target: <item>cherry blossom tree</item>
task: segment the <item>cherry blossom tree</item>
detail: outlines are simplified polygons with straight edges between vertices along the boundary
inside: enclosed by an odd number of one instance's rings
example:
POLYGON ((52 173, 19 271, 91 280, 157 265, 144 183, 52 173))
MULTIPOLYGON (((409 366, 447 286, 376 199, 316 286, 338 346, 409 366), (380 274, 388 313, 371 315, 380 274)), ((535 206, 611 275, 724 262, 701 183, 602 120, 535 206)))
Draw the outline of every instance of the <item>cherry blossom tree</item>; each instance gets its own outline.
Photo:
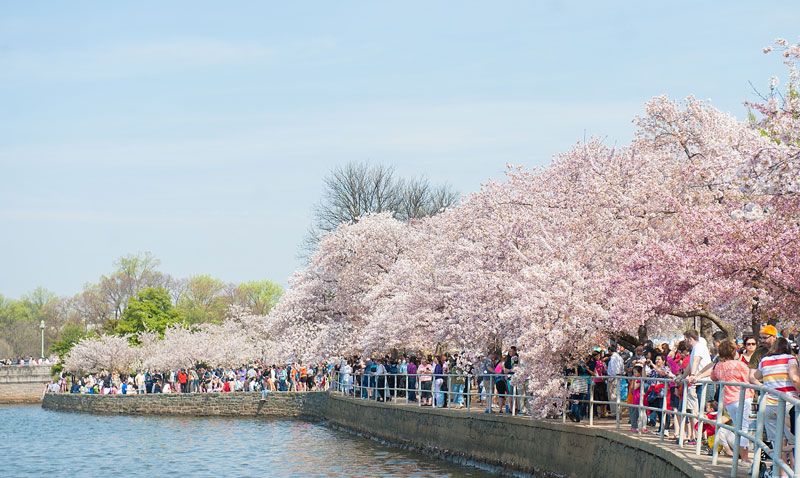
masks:
POLYGON ((64 370, 72 372, 98 372, 104 370, 128 373, 133 370, 140 357, 138 348, 130 345, 127 337, 105 335, 105 336, 86 338, 74 345, 64 363, 64 370))
POLYGON ((295 274, 290 288, 269 315, 269 329, 275 341, 283 347, 282 353, 286 358, 317 360, 359 351, 357 345, 361 331, 367 325, 372 305, 366 298, 367 294, 390 269, 406 248, 409 225, 393 218, 389 212, 364 216, 353 224, 344 223, 322 238, 307 267, 295 274))

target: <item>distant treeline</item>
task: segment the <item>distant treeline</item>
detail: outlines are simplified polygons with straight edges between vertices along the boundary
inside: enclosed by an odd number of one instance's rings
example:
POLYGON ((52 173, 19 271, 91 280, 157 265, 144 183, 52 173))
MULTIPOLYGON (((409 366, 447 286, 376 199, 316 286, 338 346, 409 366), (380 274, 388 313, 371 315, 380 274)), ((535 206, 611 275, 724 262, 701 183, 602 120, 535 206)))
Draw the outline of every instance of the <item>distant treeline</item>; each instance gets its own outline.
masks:
POLYGON ((71 297, 60 296, 40 286, 18 299, 10 299, 0 295, 0 359, 22 356, 39 356, 41 344, 41 320, 45 323, 44 344, 46 353, 63 353, 81 338, 96 333, 129 334, 147 329, 162 331, 167 324, 178 323, 194 324, 221 322, 229 306, 234 305, 245 307, 260 315, 266 314, 276 303, 283 291, 281 286, 268 280, 246 282, 238 284, 224 282, 209 275, 197 275, 179 279, 157 270, 161 262, 149 252, 123 256, 113 263, 116 270, 107 276, 101 276, 97 282, 86 284, 81 292, 71 297))

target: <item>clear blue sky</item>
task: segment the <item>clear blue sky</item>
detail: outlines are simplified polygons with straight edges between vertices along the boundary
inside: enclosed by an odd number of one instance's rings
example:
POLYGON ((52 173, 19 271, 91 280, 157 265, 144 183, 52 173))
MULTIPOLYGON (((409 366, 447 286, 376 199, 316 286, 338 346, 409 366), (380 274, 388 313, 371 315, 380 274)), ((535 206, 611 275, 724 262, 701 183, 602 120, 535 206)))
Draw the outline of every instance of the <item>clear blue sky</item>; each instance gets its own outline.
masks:
POLYGON ((606 137, 609 143, 627 143, 632 133, 631 120, 649 97, 665 93, 678 99, 693 94, 743 119, 743 100, 754 99, 748 80, 765 89, 769 77, 783 72, 779 57, 759 52, 778 35, 795 41, 800 33, 800 9, 795 2, 657 2, 543 2, 188 2, 4 2, 0 23, 0 294, 15 298, 39 285, 68 296, 112 270, 112 262, 121 255, 148 250, 162 260, 162 270, 180 278, 203 272, 232 282, 267 278, 283 284, 300 263, 296 256, 322 189, 322 177, 335 165, 361 159, 395 166, 402 176, 425 174, 434 182, 447 182, 463 193, 475 192, 486 179, 501 177, 505 164, 542 165, 589 134, 606 137))

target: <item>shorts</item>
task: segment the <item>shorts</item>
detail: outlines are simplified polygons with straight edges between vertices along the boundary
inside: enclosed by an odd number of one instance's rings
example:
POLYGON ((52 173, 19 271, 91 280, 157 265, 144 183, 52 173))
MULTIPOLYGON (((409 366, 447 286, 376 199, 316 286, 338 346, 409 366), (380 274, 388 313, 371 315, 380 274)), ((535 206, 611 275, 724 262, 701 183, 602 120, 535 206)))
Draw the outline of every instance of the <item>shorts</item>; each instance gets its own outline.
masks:
POLYGON ((687 393, 685 398, 686 406, 687 410, 695 412, 699 412, 699 403, 697 394, 696 387, 692 386, 687 386, 687 393))
MULTIPOLYGON (((777 429, 778 425, 777 420, 777 416, 778 404, 767 404, 765 408, 764 423, 765 431, 769 440, 772 441, 777 437, 777 429)), ((794 445, 794 436, 791 431, 787 422, 789 418, 789 414, 792 404, 784 402, 785 410, 786 410, 785 415, 783 437, 790 445, 794 445)))
MULTIPOLYGON (((734 426, 740 430, 740 433, 748 433, 750 424, 749 417, 752 404, 752 398, 744 400, 743 416, 740 424, 736 423, 739 410, 739 405, 738 401, 724 406, 726 410, 734 423, 734 426)), ((749 446, 749 441, 743 438, 740 441, 740 447, 747 449, 749 446)))
POLYGON ((431 387, 432 383, 430 379, 426 381, 422 381, 421 383, 422 397, 423 399, 427 399, 431 398, 431 387))
POLYGON ((508 389, 506 380, 504 379, 496 382, 495 386, 496 386, 497 393, 501 395, 506 394, 508 393, 508 389))

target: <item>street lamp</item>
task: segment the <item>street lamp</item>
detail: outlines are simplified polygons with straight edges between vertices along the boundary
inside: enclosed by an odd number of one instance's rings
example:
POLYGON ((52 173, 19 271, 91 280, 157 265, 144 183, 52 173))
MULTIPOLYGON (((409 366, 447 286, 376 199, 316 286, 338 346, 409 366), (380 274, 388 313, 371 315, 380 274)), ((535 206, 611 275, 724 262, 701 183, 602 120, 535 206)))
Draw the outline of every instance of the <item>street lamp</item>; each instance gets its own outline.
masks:
POLYGON ((40 320, 41 338, 41 357, 43 360, 44 356, 44 336, 45 324, 44 320, 40 320))

